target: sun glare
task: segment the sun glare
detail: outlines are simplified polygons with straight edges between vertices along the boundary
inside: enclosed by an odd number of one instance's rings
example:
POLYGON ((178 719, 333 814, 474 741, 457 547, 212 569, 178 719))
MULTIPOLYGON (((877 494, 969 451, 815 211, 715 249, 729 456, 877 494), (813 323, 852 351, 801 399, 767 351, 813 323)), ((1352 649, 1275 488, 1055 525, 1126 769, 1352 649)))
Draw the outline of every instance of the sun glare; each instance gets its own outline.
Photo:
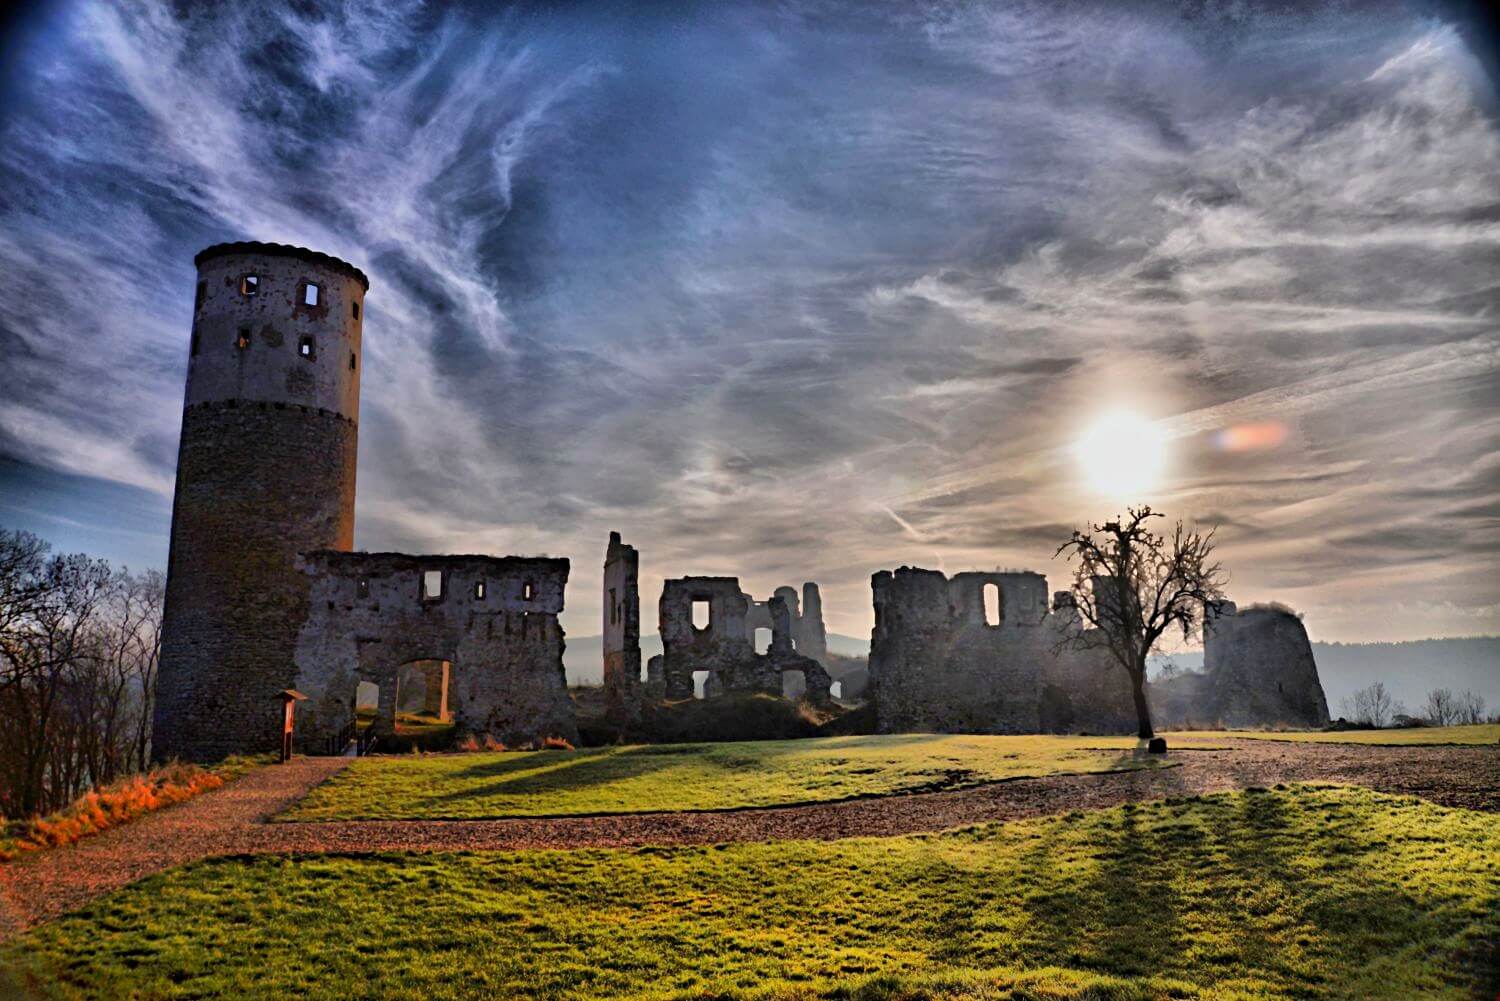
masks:
POLYGON ((1075 442, 1074 451, 1089 486, 1101 494, 1124 500, 1138 500, 1160 487, 1166 465, 1167 441, 1165 433, 1157 424, 1134 413, 1118 411, 1098 417, 1075 442))

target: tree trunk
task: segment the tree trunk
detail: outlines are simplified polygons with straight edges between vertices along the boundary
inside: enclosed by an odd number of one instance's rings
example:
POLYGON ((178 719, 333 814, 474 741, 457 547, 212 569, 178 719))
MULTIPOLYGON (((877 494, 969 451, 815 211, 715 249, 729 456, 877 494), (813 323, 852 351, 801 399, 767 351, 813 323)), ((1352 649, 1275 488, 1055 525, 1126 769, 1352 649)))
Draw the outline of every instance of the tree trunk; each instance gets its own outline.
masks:
POLYGON ((1150 712, 1146 697, 1145 688, 1146 671, 1143 666, 1130 672, 1134 702, 1138 718, 1138 737, 1143 740, 1151 740, 1154 735, 1150 712))

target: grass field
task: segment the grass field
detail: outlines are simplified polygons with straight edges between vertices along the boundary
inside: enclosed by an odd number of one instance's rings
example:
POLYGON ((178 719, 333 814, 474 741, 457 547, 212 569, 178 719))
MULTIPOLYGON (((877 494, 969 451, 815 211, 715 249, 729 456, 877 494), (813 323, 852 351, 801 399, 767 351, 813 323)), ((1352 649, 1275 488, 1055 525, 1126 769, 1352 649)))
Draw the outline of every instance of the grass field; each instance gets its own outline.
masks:
POLYGON ((1455 744, 1491 744, 1500 741, 1500 724, 1481 724, 1476 725, 1326 732, 1216 731, 1191 731, 1167 734, 1168 741, 1201 738, 1242 737, 1256 739, 1401 746, 1455 744))
POLYGON ((58 980, 57 995, 100 998, 191 996, 646 998, 1077 998, 1492 997, 1500 983, 1500 828, 1491 816, 1353 788, 1293 787, 1105 810, 925 836, 633 850, 439 855, 220 859, 155 876, 0 948, 13 993, 26 994, 58 980))
POLYGON ((355 762, 281 817, 292 820, 482 818, 718 809, 825 801, 922 789, 949 788, 1014 777, 1104 771, 1156 765, 1153 760, 1134 756, 1135 739, 1026 736, 895 735, 708 744, 640 745, 580 750, 372 758, 355 762))

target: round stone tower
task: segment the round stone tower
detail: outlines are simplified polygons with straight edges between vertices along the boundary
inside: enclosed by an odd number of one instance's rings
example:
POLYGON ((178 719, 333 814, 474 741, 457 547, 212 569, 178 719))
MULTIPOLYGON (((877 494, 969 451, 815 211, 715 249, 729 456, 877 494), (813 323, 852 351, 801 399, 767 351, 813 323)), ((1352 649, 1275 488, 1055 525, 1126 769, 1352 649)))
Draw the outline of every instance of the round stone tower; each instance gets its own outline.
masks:
POLYGON ((278 747, 282 708, 275 693, 294 686, 293 646, 308 609, 308 580, 296 567, 300 552, 352 549, 362 320, 368 280, 359 269, 337 258, 298 247, 258 243, 226 243, 206 248, 194 258, 198 273, 173 513, 165 611, 154 720, 153 755, 201 761, 278 747))

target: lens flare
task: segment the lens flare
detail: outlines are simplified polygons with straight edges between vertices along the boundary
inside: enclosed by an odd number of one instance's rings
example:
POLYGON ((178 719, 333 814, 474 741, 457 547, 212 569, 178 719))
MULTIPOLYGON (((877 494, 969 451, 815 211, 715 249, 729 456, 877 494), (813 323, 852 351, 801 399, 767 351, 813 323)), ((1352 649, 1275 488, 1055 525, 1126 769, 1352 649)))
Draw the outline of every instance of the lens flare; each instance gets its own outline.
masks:
POLYGON ((1210 440, 1214 448, 1226 452, 1244 452, 1274 449, 1284 442, 1288 434, 1288 428, 1279 421, 1242 424, 1220 429, 1212 433, 1210 440))
POLYGON ((1097 492, 1117 499, 1138 500, 1160 486, 1167 462, 1167 434, 1157 424, 1136 414, 1122 411, 1104 415, 1091 424, 1075 444, 1074 453, 1090 486, 1097 492))

